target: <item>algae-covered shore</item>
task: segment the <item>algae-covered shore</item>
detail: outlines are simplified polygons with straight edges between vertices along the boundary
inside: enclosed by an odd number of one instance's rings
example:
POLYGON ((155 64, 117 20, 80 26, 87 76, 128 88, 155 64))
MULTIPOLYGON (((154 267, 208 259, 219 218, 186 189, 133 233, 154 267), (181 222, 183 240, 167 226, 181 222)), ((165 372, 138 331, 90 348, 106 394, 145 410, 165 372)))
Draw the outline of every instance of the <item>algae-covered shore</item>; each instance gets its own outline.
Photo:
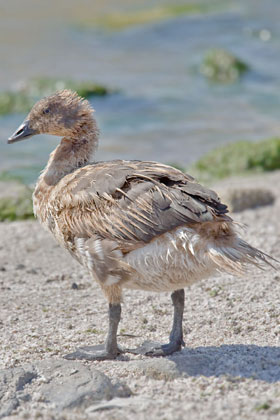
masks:
POLYGON ((17 113, 27 113, 37 100, 54 93, 55 91, 63 89, 70 89, 76 91, 81 96, 85 98, 94 97, 103 97, 113 92, 113 90, 103 85, 91 82, 77 82, 67 79, 39 77, 30 80, 20 82, 12 89, 0 92, 0 115, 3 115, 17 113))
POLYGON ((1 140, 0 171, 16 169, 18 174, 25 175, 27 182, 33 182, 41 169, 50 150, 47 145, 55 141, 42 136, 40 142, 34 139, 13 148, 4 144, 5 140, 24 119, 35 101, 48 93, 44 91, 26 104, 20 93, 35 80, 53 79, 56 88, 62 88, 64 81, 94 83, 108 90, 110 94, 89 96, 100 129, 101 137, 98 159, 102 160, 123 158, 128 159, 139 158, 179 163, 184 169, 214 147, 244 139, 252 142, 264 138, 271 138, 279 135, 279 59, 278 48, 280 35, 278 19, 279 1, 269 0, 265 3, 257 0, 252 8, 249 1, 233 0, 228 1, 184 0, 151 2, 146 0, 123 0, 100 2, 62 0, 59 5, 53 0, 35 7, 33 0, 13 0, 14 8, 9 2, 3 3, 0 18, 0 52, 4 58, 0 81, 0 104, 2 93, 5 115, 1 114, 0 134, 1 140), (14 111, 19 108, 23 110, 21 115, 14 111), (112 89, 120 93, 110 95, 112 89), (51 17, 55 9, 55 20, 51 17), (30 172, 36 166, 36 171, 30 172))
MULTIPOLYGON (((234 278, 229 275, 218 276, 194 285, 186 290, 186 306, 184 318, 184 330, 186 346, 181 352, 164 359, 151 359, 130 354, 119 356, 116 361, 94 362, 79 362, 75 365, 63 366, 62 356, 82 345, 90 345, 103 342, 107 324, 107 307, 99 287, 91 281, 88 275, 66 252, 56 245, 51 236, 43 230, 37 221, 0 222, 1 247, 0 260, 0 300, 1 360, 0 381, 2 389, 0 411, 5 408, 8 420, 39 419, 75 420, 148 418, 173 420, 182 418, 197 419, 259 419, 277 417, 280 411, 279 396, 280 369, 279 364, 279 317, 280 282, 279 271, 269 269, 264 272, 253 268, 245 278, 234 278), (76 385, 78 396, 89 379, 91 368, 107 375, 98 396, 88 394, 88 406, 82 397, 78 400, 73 394, 76 385), (73 405, 62 411, 66 396, 73 398, 73 405), (119 391, 108 392, 110 379, 119 391), (49 391, 54 387, 56 396, 49 391)), ((241 235, 253 245, 280 259, 279 187, 280 183, 280 171, 245 177, 228 178, 213 185, 217 192, 234 187, 241 189, 260 188, 270 190, 277 199, 270 205, 233 214, 235 220, 248 227, 241 235)), ((172 314, 169 294, 153 294, 142 292, 125 291, 125 300, 119 334, 120 344, 131 349, 147 339, 166 341, 172 314)))
POLYGON ((213 150, 203 156, 193 165, 189 169, 192 174, 202 182, 206 182, 209 183, 232 176, 254 174, 272 171, 280 169, 280 138, 273 138, 271 139, 267 139, 253 143, 248 141, 242 141, 231 143, 213 150))

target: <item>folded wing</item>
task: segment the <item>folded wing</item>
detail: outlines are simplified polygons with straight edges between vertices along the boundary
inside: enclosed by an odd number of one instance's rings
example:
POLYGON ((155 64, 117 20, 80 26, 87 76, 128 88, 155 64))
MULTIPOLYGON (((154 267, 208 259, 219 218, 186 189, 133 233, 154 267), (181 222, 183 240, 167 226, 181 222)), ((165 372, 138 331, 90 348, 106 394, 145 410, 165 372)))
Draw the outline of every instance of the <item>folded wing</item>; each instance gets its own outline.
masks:
POLYGON ((65 187, 64 195, 67 202, 71 201, 71 231, 79 235, 91 236, 96 234, 101 238, 113 240, 125 244, 147 243, 152 239, 179 226, 208 222, 218 218, 224 218, 227 208, 219 199, 215 192, 196 183, 193 178, 172 167, 154 162, 122 161, 107 162, 89 165, 79 170, 69 181, 65 187))

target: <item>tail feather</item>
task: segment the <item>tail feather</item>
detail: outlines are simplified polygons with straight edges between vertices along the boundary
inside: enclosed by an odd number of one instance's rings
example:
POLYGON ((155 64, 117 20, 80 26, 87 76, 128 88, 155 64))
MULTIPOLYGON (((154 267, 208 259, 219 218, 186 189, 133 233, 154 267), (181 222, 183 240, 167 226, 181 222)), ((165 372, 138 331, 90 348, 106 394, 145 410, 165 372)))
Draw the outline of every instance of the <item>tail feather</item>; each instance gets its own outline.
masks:
POLYGON ((219 270, 228 272, 239 275, 244 275, 248 270, 250 265, 253 265, 263 270, 265 269, 267 265, 275 269, 277 268, 270 262, 273 261, 279 263, 276 259, 258 249, 253 247, 239 237, 235 237, 235 240, 231 240, 229 244, 224 243, 220 245, 216 244, 209 244, 208 250, 208 254, 210 258, 215 264, 219 270))

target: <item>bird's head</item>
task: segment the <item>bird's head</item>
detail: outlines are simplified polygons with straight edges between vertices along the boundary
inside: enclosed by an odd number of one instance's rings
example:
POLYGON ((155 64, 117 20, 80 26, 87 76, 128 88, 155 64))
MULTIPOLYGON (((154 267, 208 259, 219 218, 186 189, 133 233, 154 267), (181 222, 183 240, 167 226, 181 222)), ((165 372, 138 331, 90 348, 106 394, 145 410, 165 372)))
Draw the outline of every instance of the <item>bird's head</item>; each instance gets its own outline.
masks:
POLYGON ((42 133, 65 137, 70 137, 85 126, 93 122, 92 114, 93 110, 88 101, 83 99, 76 93, 70 90, 62 90, 37 102, 33 107, 27 117, 12 136, 8 139, 8 143, 12 143, 23 140, 42 133))

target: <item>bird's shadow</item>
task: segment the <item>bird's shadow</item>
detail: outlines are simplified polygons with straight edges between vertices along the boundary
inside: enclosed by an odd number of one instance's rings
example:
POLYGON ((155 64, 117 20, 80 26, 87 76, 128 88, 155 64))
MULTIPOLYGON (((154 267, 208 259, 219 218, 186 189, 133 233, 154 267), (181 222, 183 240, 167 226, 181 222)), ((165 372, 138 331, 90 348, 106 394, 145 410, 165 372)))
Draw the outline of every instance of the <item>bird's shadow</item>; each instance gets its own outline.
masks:
POLYGON ((251 378, 257 380, 261 380, 270 383, 274 383, 280 381, 280 347, 265 346, 263 347, 256 345, 226 345, 206 347, 189 348, 185 348, 180 352, 168 357, 171 360, 176 364, 177 369, 182 375, 193 376, 204 376, 208 377, 213 376, 219 377, 225 375, 232 378, 236 377, 251 378))

